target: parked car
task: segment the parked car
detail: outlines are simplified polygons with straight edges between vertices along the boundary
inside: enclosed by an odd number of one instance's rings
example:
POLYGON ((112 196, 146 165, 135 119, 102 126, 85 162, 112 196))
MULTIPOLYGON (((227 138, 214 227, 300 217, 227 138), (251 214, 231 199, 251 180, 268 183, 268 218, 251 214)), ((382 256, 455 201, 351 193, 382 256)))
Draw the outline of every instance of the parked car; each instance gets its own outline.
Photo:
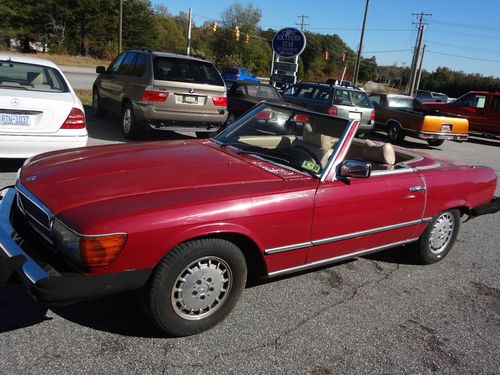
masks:
POLYGON ((448 97, 445 93, 434 92, 426 90, 418 90, 415 97, 423 103, 427 103, 438 102, 447 103, 448 101, 448 97))
POLYGON ((59 68, 51 61, 45 59, 0 53, 0 158, 26 158, 42 152, 83 146, 87 144, 88 135, 86 125, 84 109, 80 100, 59 68))
POLYGON ((228 118, 228 123, 232 123, 235 119, 239 117, 260 102, 264 100, 270 102, 285 103, 276 88, 268 84, 252 82, 253 81, 232 81, 231 87, 228 91, 228 109, 229 113, 228 118))
POLYGON ((359 124, 359 120, 348 120, 286 106, 262 102, 213 139, 172 141, 100 146, 69 152, 53 152, 34 157, 22 167, 15 185, 0 191, 0 275, 5 281, 14 271, 25 281, 38 300, 54 303, 65 303, 138 289, 147 314, 162 332, 179 336, 199 333, 216 325, 230 313, 243 291, 248 276, 271 277, 300 271, 406 244, 419 262, 428 264, 440 261, 448 254, 458 234, 462 216, 472 217, 500 210, 499 201, 492 198, 497 182, 495 171, 486 167, 475 167, 422 155, 417 152, 353 138, 359 124), (260 127, 259 114, 270 109, 286 119, 285 126, 271 131, 260 127))
POLYGON ((242 80, 256 82, 260 82, 260 79, 257 78, 254 73, 253 73, 249 70, 245 68, 231 67, 225 67, 227 68, 223 68, 221 74, 224 80, 231 80, 233 81, 238 80, 242 80))
POLYGON ((411 96, 381 93, 375 93, 370 95, 370 99, 375 107, 375 119, 377 127, 387 131, 387 134, 392 143, 397 143, 402 142, 406 136, 422 139, 426 140, 430 146, 439 146, 443 144, 445 140, 464 141, 468 139, 468 123, 467 119, 462 118, 426 108, 420 101, 411 96))
POLYGON ((312 82, 301 82, 286 89, 282 95, 285 101, 319 112, 325 113, 347 119, 360 120, 359 133, 365 133, 373 130, 375 114, 373 106, 366 93, 358 89, 312 82))
POLYGON ((476 135, 494 137, 500 137, 500 92, 471 91, 462 96, 450 103, 432 103, 426 104, 427 107, 466 118, 469 122, 469 133, 476 135))
POLYGON ((189 56, 158 52, 145 49, 130 49, 117 56, 107 69, 100 65, 95 70, 99 74, 93 86, 93 111, 96 116, 103 115, 107 110, 121 116, 124 136, 131 139, 140 137, 149 129, 172 131, 194 131, 200 137, 215 135, 225 123, 227 116, 227 101, 225 85, 218 71, 211 62, 189 56))

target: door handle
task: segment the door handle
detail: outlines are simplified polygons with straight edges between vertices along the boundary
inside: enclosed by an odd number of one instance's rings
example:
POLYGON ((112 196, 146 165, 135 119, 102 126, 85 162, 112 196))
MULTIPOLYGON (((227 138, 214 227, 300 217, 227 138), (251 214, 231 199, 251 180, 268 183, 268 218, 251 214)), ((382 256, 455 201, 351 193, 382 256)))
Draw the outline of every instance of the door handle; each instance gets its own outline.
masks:
POLYGON ((415 192, 422 191, 426 190, 426 186, 424 185, 420 186, 418 186, 409 188, 410 192, 415 192))

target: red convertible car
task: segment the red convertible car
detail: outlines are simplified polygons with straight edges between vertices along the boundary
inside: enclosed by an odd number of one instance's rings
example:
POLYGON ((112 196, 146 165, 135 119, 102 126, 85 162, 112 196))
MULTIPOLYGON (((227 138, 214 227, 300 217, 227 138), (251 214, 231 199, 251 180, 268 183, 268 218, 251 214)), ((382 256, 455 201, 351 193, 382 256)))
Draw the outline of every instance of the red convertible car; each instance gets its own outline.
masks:
POLYGON ((242 294, 248 276, 273 277, 351 258, 406 244, 421 263, 434 263, 447 256, 457 236, 462 216, 471 217, 499 211, 498 201, 493 197, 497 179, 494 170, 430 157, 405 150, 354 138, 359 123, 284 105, 262 103, 244 115, 214 139, 173 141, 92 147, 41 154, 28 160, 20 170, 16 184, 0 192, 0 275, 5 280, 16 274, 24 280, 35 298, 50 303, 67 303, 139 288, 146 314, 165 333, 178 336, 195 334, 214 326, 228 315, 242 294), (271 112, 276 121, 270 128, 262 119, 262 111, 271 112))

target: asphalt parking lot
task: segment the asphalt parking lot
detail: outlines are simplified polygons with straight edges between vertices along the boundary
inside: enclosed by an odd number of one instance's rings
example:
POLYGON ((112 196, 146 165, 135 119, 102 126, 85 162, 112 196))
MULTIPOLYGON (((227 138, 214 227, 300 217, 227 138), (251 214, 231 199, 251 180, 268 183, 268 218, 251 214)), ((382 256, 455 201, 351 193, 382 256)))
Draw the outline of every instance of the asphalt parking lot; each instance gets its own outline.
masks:
MULTIPOLYGON (((402 247, 335 265, 248 286, 234 312, 221 325, 200 335, 180 339, 160 337, 143 314, 134 294, 126 294, 60 307, 50 307, 33 302, 20 284, 0 285, 0 374, 123 373, 159 374, 314 374, 500 374, 500 214, 478 218, 463 224, 454 248, 442 262, 429 266, 415 265, 402 247)), ((446 142, 438 148, 428 147, 426 143, 408 138, 404 146, 437 155, 492 167, 500 176, 500 141, 476 138, 464 143, 446 142)), ((118 119, 110 117, 98 121, 88 114, 90 145, 123 142, 118 119)), ((23 163, 19 160, 0 162, 0 186, 14 183, 16 171, 23 163)), ((189 135, 163 133, 150 136, 152 140, 185 137, 189 135)), ((369 138, 387 140, 382 133, 374 133, 369 138)))

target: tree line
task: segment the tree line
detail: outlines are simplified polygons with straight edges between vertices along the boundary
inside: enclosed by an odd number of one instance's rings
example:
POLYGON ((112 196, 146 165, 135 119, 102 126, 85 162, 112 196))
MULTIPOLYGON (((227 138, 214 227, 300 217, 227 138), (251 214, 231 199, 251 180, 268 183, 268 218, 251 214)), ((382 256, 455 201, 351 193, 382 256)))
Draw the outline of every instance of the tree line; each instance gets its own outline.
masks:
MULTIPOLYGON (((119 17, 119 0, 3 0, 0 4, 0 49, 15 48, 24 52, 47 50, 52 53, 89 56, 110 60, 118 53, 119 17)), ((236 2, 225 9, 217 21, 197 15, 192 29, 191 54, 211 60, 220 68, 226 66, 240 66, 249 68, 259 75, 269 76, 272 57, 271 41, 277 30, 259 28, 262 12, 251 4, 246 5, 236 2), (239 31, 239 38, 235 34, 236 25, 239 31)), ((164 5, 153 6, 149 0, 125 0, 123 6, 122 47, 126 48, 139 46, 157 50, 184 54, 186 50, 186 31, 188 27, 188 15, 186 11, 173 16, 164 5)), ((350 79, 354 69, 356 55, 337 34, 328 35, 305 31, 307 45, 299 60, 298 79, 305 80, 323 81, 328 78, 340 79, 345 69, 345 79, 350 79)), ((423 71, 420 88, 444 92, 451 96, 456 96, 473 89, 500 90, 500 79, 454 71, 444 67, 432 72, 423 71)), ((374 56, 361 59, 359 81, 378 80, 389 82, 395 86, 404 86, 409 76, 409 69, 393 66, 379 66, 374 56)))

